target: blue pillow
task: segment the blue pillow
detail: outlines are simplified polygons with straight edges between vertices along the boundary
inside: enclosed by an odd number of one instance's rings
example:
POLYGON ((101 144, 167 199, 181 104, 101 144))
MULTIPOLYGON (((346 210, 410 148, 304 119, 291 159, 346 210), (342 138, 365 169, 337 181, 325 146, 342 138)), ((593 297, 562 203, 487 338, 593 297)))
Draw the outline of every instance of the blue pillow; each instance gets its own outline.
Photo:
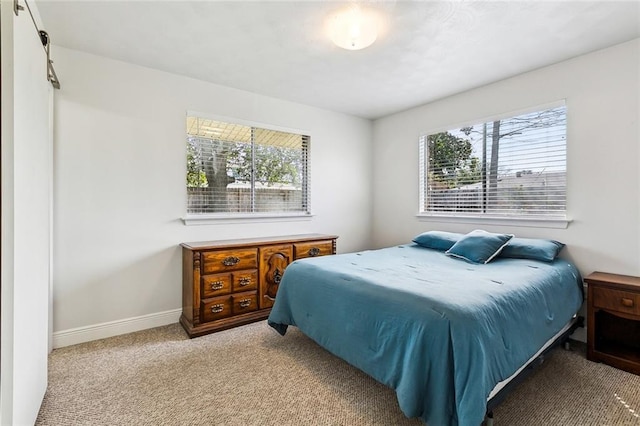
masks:
POLYGON ((442 251, 450 249, 459 239, 463 237, 463 234, 440 231, 427 231, 415 237, 412 241, 419 245, 424 247, 442 251))
POLYGON ((553 240, 522 238, 512 238, 500 253, 500 257, 538 260, 550 262, 554 260, 565 246, 563 243, 553 240))
POLYGON ((500 252, 514 236, 513 234, 498 234, 492 233, 482 230, 474 230, 464 236, 449 249, 444 254, 463 259, 473 263, 478 263, 485 264, 489 262, 500 253, 500 252))

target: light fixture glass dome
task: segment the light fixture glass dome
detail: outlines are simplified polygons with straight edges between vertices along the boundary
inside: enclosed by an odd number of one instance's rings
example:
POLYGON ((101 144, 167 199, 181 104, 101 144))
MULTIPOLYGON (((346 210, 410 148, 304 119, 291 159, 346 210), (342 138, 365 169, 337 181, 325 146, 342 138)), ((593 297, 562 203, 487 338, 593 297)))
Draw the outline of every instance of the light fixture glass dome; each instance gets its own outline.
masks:
POLYGON ((347 9, 338 12, 331 18, 329 26, 330 36, 331 40, 339 47, 350 50, 359 50, 367 47, 374 43, 377 37, 378 27, 377 16, 373 11, 364 9, 357 5, 353 5, 347 9))

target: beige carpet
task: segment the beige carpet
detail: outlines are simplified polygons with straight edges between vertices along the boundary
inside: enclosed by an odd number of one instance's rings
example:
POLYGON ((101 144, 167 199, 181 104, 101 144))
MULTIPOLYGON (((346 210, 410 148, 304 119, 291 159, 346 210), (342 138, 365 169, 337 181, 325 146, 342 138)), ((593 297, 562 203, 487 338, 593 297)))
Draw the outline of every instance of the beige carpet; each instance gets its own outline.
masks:
MULTIPOLYGON (((36 425, 405 425, 422 425, 418 419, 406 419, 399 409, 394 392, 321 348, 293 327, 281 338, 264 321, 190 340, 178 324, 55 350, 50 357, 49 385, 36 425)), ((573 351, 558 350, 495 411, 495 425, 631 425, 640 426, 640 377, 600 364, 588 362, 584 356, 584 345, 577 345, 573 351)))

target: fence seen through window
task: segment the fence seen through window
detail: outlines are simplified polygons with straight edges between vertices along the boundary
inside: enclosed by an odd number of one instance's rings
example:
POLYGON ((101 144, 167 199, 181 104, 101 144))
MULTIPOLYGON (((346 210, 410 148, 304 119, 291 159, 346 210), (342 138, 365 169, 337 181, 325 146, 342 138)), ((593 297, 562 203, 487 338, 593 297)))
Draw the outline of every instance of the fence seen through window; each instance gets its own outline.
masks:
POLYGON ((566 218, 566 106, 556 107, 425 135, 420 138, 420 165, 421 213, 440 215, 460 216, 566 218))
POLYGON ((281 131, 261 128, 190 116, 187 119, 187 212, 191 214, 224 213, 309 213, 309 136, 281 131))

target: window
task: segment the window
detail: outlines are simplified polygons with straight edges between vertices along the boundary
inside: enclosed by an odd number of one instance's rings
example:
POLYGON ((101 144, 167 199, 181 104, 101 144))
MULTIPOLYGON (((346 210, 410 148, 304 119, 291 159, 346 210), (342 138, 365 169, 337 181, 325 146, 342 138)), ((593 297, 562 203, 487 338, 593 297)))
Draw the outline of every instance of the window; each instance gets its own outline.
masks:
POLYGON ((566 219, 566 106, 561 106, 425 135, 420 138, 420 213, 435 216, 457 216, 499 218, 566 219))
POLYGON ((198 117, 187 116, 187 214, 209 214, 221 213, 226 215, 238 213, 261 214, 309 214, 309 136, 198 117))

